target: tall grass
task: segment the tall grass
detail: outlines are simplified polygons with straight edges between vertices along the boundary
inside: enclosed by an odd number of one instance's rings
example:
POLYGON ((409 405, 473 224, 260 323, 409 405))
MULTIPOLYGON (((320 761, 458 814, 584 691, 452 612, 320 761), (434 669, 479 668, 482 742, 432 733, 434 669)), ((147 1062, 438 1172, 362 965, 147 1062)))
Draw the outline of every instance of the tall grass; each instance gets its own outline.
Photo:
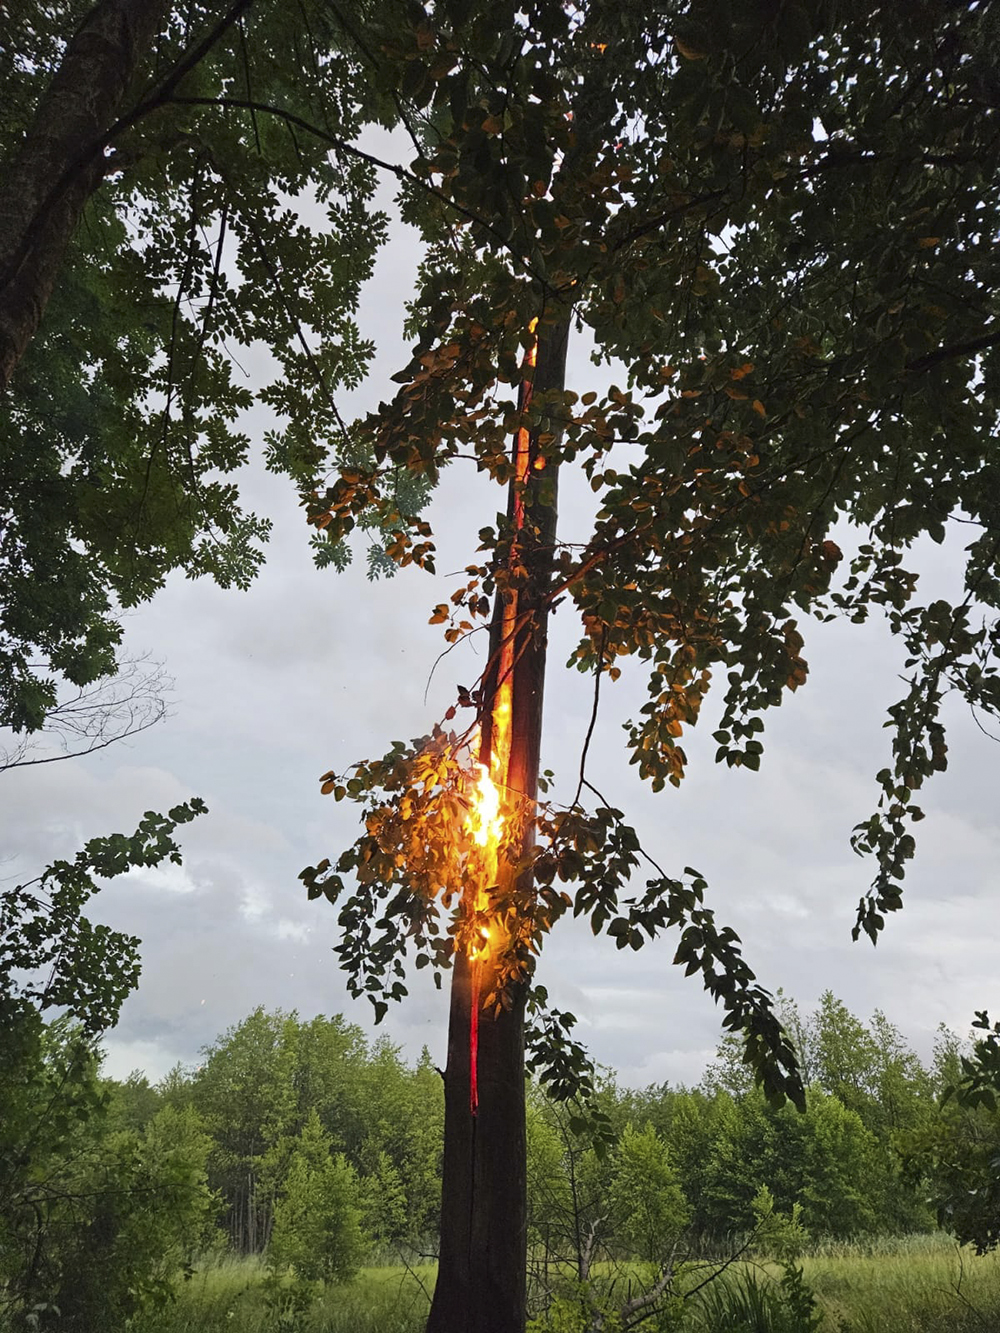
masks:
POLYGON ((939 1235, 916 1237, 878 1247, 824 1247, 803 1261, 805 1276, 826 1315, 825 1329, 846 1333, 968 1333, 1000 1330, 1000 1255, 979 1256, 939 1235))
MULTIPOLYGON (((1000 1255, 979 1257, 940 1236, 904 1238, 883 1243, 822 1245, 801 1261, 804 1280, 814 1294, 820 1321, 817 1333, 996 1333, 1000 1328, 1000 1255)), ((780 1270, 774 1265, 735 1265, 692 1304, 690 1327, 704 1333, 798 1333, 798 1324, 783 1297, 779 1282, 780 1270)))
POLYGON ((421 1333, 426 1319, 434 1276, 433 1268, 408 1269, 401 1266, 365 1269, 353 1283, 325 1289, 305 1313, 268 1298, 264 1285, 265 1269, 253 1259, 227 1259, 200 1267, 189 1280, 177 1284, 177 1301, 162 1311, 149 1313, 134 1323, 132 1333, 292 1333, 403 1333, 421 1333))
MULTIPOLYGON (((978 1257, 939 1236, 906 1238, 882 1243, 821 1245, 801 1261, 805 1280, 814 1292, 822 1319, 819 1333, 993 1333, 1000 1328, 1000 1255, 978 1257)), ((367 1268, 351 1284, 325 1289, 307 1311, 283 1310, 266 1296, 263 1267, 254 1260, 207 1261, 190 1280, 178 1283, 176 1302, 164 1311, 148 1314, 134 1324, 132 1333, 422 1333, 434 1279, 434 1266, 367 1268)), ((740 1264, 711 1286, 689 1311, 683 1328, 691 1333, 799 1333, 782 1308, 777 1266, 740 1264)))
POLYGON ((767 1273, 747 1268, 741 1272, 729 1275, 706 1289, 701 1298, 688 1313, 688 1325, 709 1333, 813 1333, 818 1327, 813 1310, 803 1310, 801 1303, 790 1303, 782 1284, 767 1273))

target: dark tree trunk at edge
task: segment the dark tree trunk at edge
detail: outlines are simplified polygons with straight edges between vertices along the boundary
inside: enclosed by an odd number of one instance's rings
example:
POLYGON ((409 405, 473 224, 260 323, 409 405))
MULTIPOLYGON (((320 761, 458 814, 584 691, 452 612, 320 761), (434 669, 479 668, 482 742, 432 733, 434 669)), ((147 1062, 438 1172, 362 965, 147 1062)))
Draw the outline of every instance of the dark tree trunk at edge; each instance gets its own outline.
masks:
POLYGON ((86 17, 69 42, 61 64, 43 98, 18 154, 7 166, 0 198, 0 391, 5 386, 41 320, 68 245, 90 195, 101 182, 106 164, 101 148, 102 137, 112 124, 130 84, 168 8, 167 0, 102 0, 86 17))
MULTIPOLYGON (((453 970, 445 1096, 445 1135, 439 1272, 426 1333, 523 1333, 525 1322, 526 1270, 526 1161, 524 1081, 524 986, 508 992, 509 1007, 479 1012, 478 1109, 473 1115, 470 1102, 470 1033, 473 991, 470 962, 459 954, 453 970)), ((511 675, 511 741, 506 785, 532 810, 537 794, 546 649, 547 597, 557 519, 555 465, 536 468, 537 444, 530 436, 523 536, 519 551, 530 575, 518 592, 518 618, 511 675)), ((533 393, 563 388, 570 312, 567 307, 553 324, 540 323, 533 393)), ((491 633, 490 660, 497 663, 502 633, 502 607, 498 606, 491 633)), ((508 514, 513 518, 515 497, 512 485, 508 514)), ((496 687, 494 682, 486 681, 487 699, 496 687)), ((533 835, 529 821, 524 849, 533 835)))

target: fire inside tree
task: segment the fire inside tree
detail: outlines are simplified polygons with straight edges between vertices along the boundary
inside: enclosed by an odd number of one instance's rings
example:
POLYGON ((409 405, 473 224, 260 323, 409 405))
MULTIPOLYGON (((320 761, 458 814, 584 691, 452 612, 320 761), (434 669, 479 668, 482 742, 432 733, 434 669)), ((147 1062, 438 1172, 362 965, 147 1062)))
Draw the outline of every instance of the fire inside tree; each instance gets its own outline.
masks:
POLYGON ((555 473, 526 423, 533 393, 547 382, 562 387, 569 312, 556 323, 533 320, 519 395, 520 421, 511 444, 511 475, 508 491, 508 545, 496 567, 489 663, 480 688, 480 769, 502 813, 487 832, 489 889, 477 886, 465 923, 472 947, 454 963, 446 1088, 446 1132, 439 1273, 428 1330, 482 1327, 517 1327, 525 1305, 523 1253, 526 1243, 524 1104, 524 1012, 532 948, 538 926, 536 895, 531 863, 535 834, 548 596, 556 517, 555 473), (480 947, 482 929, 489 931, 489 949, 480 947))
MULTIPOLYGON (((524 534, 526 489, 532 463, 528 427, 520 425, 514 436, 509 504, 512 539, 507 561, 508 585, 498 591, 495 611, 491 666, 487 673, 493 683, 480 708, 485 724, 477 728, 479 778, 470 810, 470 828, 482 854, 464 898, 470 968, 470 1109, 474 1115, 478 1109, 478 1046, 479 1014, 482 1003, 502 1003, 495 984, 484 994, 484 978, 494 981, 495 959, 510 952, 512 942, 520 933, 515 926, 513 933, 502 924, 494 897, 499 891, 501 838, 505 822, 501 809, 501 789, 513 811, 523 802, 533 805, 536 793, 516 790, 509 782, 512 746, 513 690, 520 611, 516 573, 522 559, 521 544, 524 534)), ((528 326, 533 339, 525 359, 526 376, 533 375, 537 360, 536 318, 528 326)), ((522 417, 531 403, 532 379, 524 378, 519 392, 522 417)))
MULTIPOLYGON (((625 949, 677 927, 676 963, 702 976, 769 1095, 803 1097, 791 1050, 731 931, 715 924, 697 871, 628 887, 641 855, 636 834, 600 799, 588 814, 577 797, 560 811, 537 802, 546 619, 557 598, 573 604, 584 631, 573 660, 600 687, 628 656, 648 665, 648 698, 626 730, 631 760, 656 791, 682 780, 687 760, 680 740, 717 684, 717 761, 752 771, 760 767, 765 713, 807 680, 801 618, 864 620, 879 607, 908 652, 907 694, 891 708, 892 758, 878 775, 878 809, 854 830, 853 846, 877 864, 855 928, 875 938, 900 899, 920 786, 947 761, 939 704, 949 688, 983 711, 1000 712, 995 624, 976 625, 976 603, 998 606, 996 500, 997 332, 987 313, 996 292, 994 25, 987 6, 918 5, 904 33, 895 6, 789 5, 554 3, 415 7, 364 34, 373 70, 394 95, 420 154, 405 177, 404 211, 428 241, 411 327, 416 342, 393 399, 352 429, 353 461, 303 495, 308 519, 335 544, 373 514, 392 535, 386 553, 397 563, 433 568, 432 530, 397 500, 400 473, 430 484, 459 456, 509 490, 505 518, 481 533, 483 560, 432 618, 452 643, 491 616, 488 668, 477 689, 458 698, 477 707, 481 753, 503 807, 494 883, 457 890, 476 855, 461 739, 439 730, 323 786, 364 804, 365 833, 344 855, 303 872, 309 893, 338 903, 341 959, 353 988, 383 1010, 406 993, 404 957, 452 976, 441 1247, 431 1333, 518 1333, 524 1326, 524 1044, 534 956, 545 933, 568 907, 625 949), (921 607, 903 552, 921 533, 943 541, 949 515, 982 528, 966 552, 963 588, 921 607), (565 343, 574 317, 591 331, 600 356, 625 363, 626 388, 577 395, 564 386, 565 343), (561 466, 579 466, 599 497, 594 531, 582 551, 556 542, 557 478, 561 466), (837 524, 864 530, 855 557, 842 561, 837 524), (525 365, 530 318, 537 317, 535 365, 525 365)), ((530 1058, 557 1093, 581 1088, 586 1072, 567 1037, 568 1018, 549 1012, 529 1028, 530 1058)))
POLYGON ((475 1115, 478 1108, 478 1045, 479 1011, 484 999, 483 982, 492 957, 504 944, 493 910, 492 891, 497 882, 499 869, 498 852, 504 822, 500 810, 500 793, 486 765, 481 763, 470 807, 470 827, 480 854, 467 869, 468 879, 464 889, 463 904, 467 928, 465 934, 471 977, 469 1065, 469 1104, 471 1114, 475 1115))

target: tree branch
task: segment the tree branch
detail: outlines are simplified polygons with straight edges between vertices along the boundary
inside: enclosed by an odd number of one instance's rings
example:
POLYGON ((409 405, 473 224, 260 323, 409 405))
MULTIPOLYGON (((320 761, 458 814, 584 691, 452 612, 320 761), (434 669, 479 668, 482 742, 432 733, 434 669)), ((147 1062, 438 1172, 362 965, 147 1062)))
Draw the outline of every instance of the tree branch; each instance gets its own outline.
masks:
POLYGON ((603 666, 603 656, 607 625, 602 628, 601 642, 599 650, 595 676, 594 694, 591 715, 581 754, 579 770, 579 780, 572 806, 577 807, 586 779, 586 762, 592 737, 595 727, 599 709, 600 685, 603 666))
POLYGON ((71 39, 59 68, 41 102, 21 149, 11 166, 0 199, 0 392, 6 385, 41 321, 69 243, 87 202, 103 178, 105 167, 104 151, 110 141, 154 107, 165 103, 182 78, 196 66, 253 1, 237 0, 209 33, 178 60, 153 95, 116 122, 113 118, 168 7, 168 0, 101 0, 71 39))
POLYGON ((69 240, 76 228, 85 204, 103 176, 103 137, 168 5, 166 0, 104 0, 87 17, 69 43, 59 68, 47 89, 18 152, 6 169, 0 200, 0 391, 4 388, 42 318, 69 240))
POLYGON ((210 106, 270 114, 310 134, 349 156, 395 176, 399 181, 416 187, 493 237, 523 271, 539 284, 545 294, 556 295, 550 284, 533 270, 527 260, 515 250, 497 228, 412 171, 371 154, 344 139, 321 128, 294 113, 275 105, 254 100, 225 97, 212 98, 190 97, 170 97, 170 102, 177 105, 210 106))
POLYGON ((920 373, 944 361, 974 354, 986 350, 1000 342, 1000 331, 993 331, 980 337, 940 348, 908 362, 905 368, 912 373, 920 373))

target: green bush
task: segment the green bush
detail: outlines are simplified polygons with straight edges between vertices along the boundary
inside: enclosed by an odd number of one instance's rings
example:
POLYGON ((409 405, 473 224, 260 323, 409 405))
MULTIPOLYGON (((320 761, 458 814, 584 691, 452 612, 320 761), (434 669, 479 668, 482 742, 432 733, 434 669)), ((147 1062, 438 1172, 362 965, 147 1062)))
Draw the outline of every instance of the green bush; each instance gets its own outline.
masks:
POLYGON ((806 1283, 801 1269, 790 1263, 785 1265, 781 1280, 776 1280, 765 1272, 748 1269, 730 1278, 721 1279, 709 1285, 699 1299, 695 1315, 696 1325, 707 1333, 816 1333, 822 1322, 813 1293, 806 1283))
POLYGON ((346 1283, 358 1273, 367 1243, 360 1228, 360 1212, 354 1202, 358 1197, 358 1181, 354 1172, 341 1155, 332 1155, 330 1141, 313 1109, 292 1152, 282 1194, 275 1205, 273 1227, 267 1253, 269 1302, 279 1315, 279 1327, 297 1327, 326 1283, 346 1283))

